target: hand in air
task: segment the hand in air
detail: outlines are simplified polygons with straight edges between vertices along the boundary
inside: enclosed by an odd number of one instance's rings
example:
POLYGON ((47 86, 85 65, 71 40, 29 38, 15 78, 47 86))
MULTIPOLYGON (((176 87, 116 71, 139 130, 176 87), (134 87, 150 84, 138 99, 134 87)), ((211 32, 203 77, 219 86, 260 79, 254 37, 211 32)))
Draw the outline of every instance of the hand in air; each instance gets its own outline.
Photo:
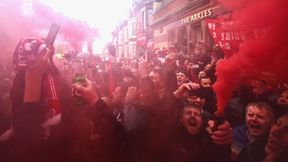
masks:
POLYGON ((130 86, 132 87, 129 87, 127 92, 126 95, 125 99, 125 103, 129 103, 137 101, 140 95, 139 89, 136 87, 130 86))
POLYGON ((34 64, 27 67, 26 72, 30 77, 42 77, 43 75, 43 74, 47 73, 48 69, 49 69, 50 61, 52 57, 54 49, 52 48, 54 47, 49 47, 49 48, 44 45, 46 44, 44 44, 39 47, 42 47, 41 52, 40 50, 37 56, 36 60, 34 64))
POLYGON ((91 107, 93 105, 98 101, 99 97, 96 90, 96 87, 93 82, 86 78, 85 79, 85 83, 80 83, 82 84, 76 83, 74 83, 72 84, 73 92, 75 92, 74 96, 75 95, 76 95, 84 98, 91 107))
POLYGON ((192 90, 199 89, 200 87, 200 85, 196 83, 185 83, 183 84, 173 93, 176 98, 182 98, 187 97, 188 93, 187 92, 192 90))
POLYGON ((142 58, 140 58, 139 61, 138 68, 140 77, 143 78, 149 77, 148 76, 150 71, 149 66, 149 65, 146 59, 142 58))

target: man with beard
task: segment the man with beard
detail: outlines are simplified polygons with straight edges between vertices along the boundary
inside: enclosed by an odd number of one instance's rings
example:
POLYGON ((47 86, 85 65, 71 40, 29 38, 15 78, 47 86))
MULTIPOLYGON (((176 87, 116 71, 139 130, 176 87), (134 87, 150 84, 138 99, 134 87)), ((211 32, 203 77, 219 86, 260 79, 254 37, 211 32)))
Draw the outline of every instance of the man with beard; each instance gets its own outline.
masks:
POLYGON ((207 124, 205 118, 202 113, 202 108, 195 106, 185 106, 182 111, 180 118, 180 123, 179 127, 175 132, 175 137, 172 149, 173 150, 169 159, 172 162, 208 162, 230 162, 230 146, 232 138, 232 130, 228 122, 225 122, 217 127, 217 129, 210 134, 205 129, 207 124))
POLYGON ((256 102, 254 103, 249 103, 247 107, 246 108, 246 121, 244 125, 243 126, 235 127, 233 130, 232 154, 232 159, 234 160, 236 159, 238 155, 245 146, 257 141, 267 138, 269 131, 272 126, 274 122, 274 117, 273 110, 270 105, 267 104, 263 102, 256 102))

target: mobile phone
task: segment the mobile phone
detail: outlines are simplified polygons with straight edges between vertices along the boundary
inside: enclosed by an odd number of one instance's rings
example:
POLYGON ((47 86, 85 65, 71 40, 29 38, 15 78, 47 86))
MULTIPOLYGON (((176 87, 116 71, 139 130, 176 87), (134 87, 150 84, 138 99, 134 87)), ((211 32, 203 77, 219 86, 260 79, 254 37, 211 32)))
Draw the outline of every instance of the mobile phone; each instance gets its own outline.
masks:
MULTIPOLYGON (((83 97, 79 96, 78 97, 75 93, 75 89, 74 91, 74 104, 78 106, 82 106, 86 104, 87 103, 85 99, 83 97)), ((72 81, 73 83, 77 83, 82 85, 86 82, 85 80, 85 76, 80 74, 76 74, 73 79, 72 81)))
POLYGON ((51 26, 46 38, 45 41, 46 46, 51 46, 53 45, 59 31, 60 27, 60 26, 54 23, 51 25, 51 26))
POLYGON ((40 45, 38 49, 37 54, 40 54, 43 50, 44 49, 46 48, 44 47, 49 47, 53 46, 55 40, 59 31, 60 27, 60 26, 54 23, 53 23, 50 28, 48 33, 45 39, 43 44, 40 45))
POLYGON ((209 97, 210 94, 213 93, 211 89, 211 88, 200 87, 200 88, 195 89, 191 86, 189 84, 189 86, 191 90, 188 91, 188 95, 191 96, 197 96, 201 98, 205 98, 209 97))
POLYGON ((202 112, 202 115, 204 118, 206 130, 211 134, 213 131, 217 130, 217 127, 222 124, 223 124, 225 120, 224 119, 223 117, 220 117, 213 114, 209 112, 202 109, 201 114, 202 112))

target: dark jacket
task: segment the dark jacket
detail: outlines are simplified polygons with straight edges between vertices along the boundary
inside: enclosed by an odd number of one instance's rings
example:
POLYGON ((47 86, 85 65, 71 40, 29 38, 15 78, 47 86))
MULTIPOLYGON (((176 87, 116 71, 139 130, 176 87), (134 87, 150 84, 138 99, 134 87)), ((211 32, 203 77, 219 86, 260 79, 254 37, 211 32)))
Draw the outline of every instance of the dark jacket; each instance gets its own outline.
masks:
MULTIPOLYGON (((259 139, 243 148, 239 155, 238 156, 235 162, 262 162, 266 157, 265 148, 267 141, 267 135, 266 138, 259 139)), ((288 158, 288 150, 284 151, 276 158, 274 162, 287 162, 288 158)))
MULTIPOLYGON (((165 80, 166 86, 162 88, 164 93, 160 94, 162 95, 157 94, 158 89, 154 86, 152 81, 148 78, 144 78, 140 80, 140 89, 141 87, 143 105, 145 106, 145 112, 147 115, 146 122, 144 122, 147 126, 142 127, 147 130, 143 139, 143 144, 141 147, 141 155, 138 156, 141 161, 153 162, 167 161, 167 154, 170 143, 171 143, 172 133, 178 120, 179 109, 177 106, 177 101, 173 95, 173 91, 177 88, 176 76, 174 72, 167 72, 165 80)), ((139 124, 144 123, 142 122, 138 122, 139 124)))
POLYGON ((174 145, 172 147, 172 151, 169 156, 170 156, 169 161, 172 162, 230 162, 230 156, 231 152, 230 149, 230 145, 218 145, 213 143, 209 135, 206 130, 202 130, 201 134, 193 135, 189 134, 185 129, 180 127, 176 134, 175 138, 173 140, 174 145))
POLYGON ((44 131, 41 125, 43 121, 42 112, 42 106, 39 102, 31 103, 24 103, 18 106, 21 110, 14 122, 15 134, 13 138, 13 145, 11 150, 13 153, 13 159, 10 161, 23 162, 47 162, 51 161, 58 162, 66 161, 75 162, 91 162, 95 161, 104 162, 110 162, 119 161, 119 154, 120 150, 117 146, 119 141, 114 137, 115 131, 115 126, 111 119, 113 115, 106 104, 100 98, 94 106, 87 109, 82 108, 74 109, 74 113, 69 114, 69 119, 66 115, 65 121, 62 120, 59 126, 53 127, 51 135, 48 140, 44 140, 44 131))

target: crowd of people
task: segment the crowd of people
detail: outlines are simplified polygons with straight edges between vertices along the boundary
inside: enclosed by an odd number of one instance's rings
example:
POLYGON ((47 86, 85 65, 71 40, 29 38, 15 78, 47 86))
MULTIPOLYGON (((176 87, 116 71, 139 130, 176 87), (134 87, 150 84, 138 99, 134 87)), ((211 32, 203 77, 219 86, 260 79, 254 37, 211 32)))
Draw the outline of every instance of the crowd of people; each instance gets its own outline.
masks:
POLYGON ((195 47, 193 55, 189 57, 183 57, 174 51, 169 51, 164 57, 155 55, 130 59, 111 57, 107 58, 95 57, 54 60, 53 55, 53 49, 47 47, 32 65, 14 72, 1 75, 0 88, 1 101, 0 106, 0 160, 4 162, 62 162, 66 161, 73 162, 288 162, 288 84, 277 82, 270 82, 268 78, 249 80, 234 92, 232 97, 226 107, 224 115, 217 114, 217 98, 212 86, 217 79, 215 72, 216 66, 224 57, 219 47, 215 46, 210 50, 202 43, 198 43, 195 47), (54 84, 49 83, 55 90, 51 105, 46 89, 47 85, 45 78, 52 76, 54 84))

